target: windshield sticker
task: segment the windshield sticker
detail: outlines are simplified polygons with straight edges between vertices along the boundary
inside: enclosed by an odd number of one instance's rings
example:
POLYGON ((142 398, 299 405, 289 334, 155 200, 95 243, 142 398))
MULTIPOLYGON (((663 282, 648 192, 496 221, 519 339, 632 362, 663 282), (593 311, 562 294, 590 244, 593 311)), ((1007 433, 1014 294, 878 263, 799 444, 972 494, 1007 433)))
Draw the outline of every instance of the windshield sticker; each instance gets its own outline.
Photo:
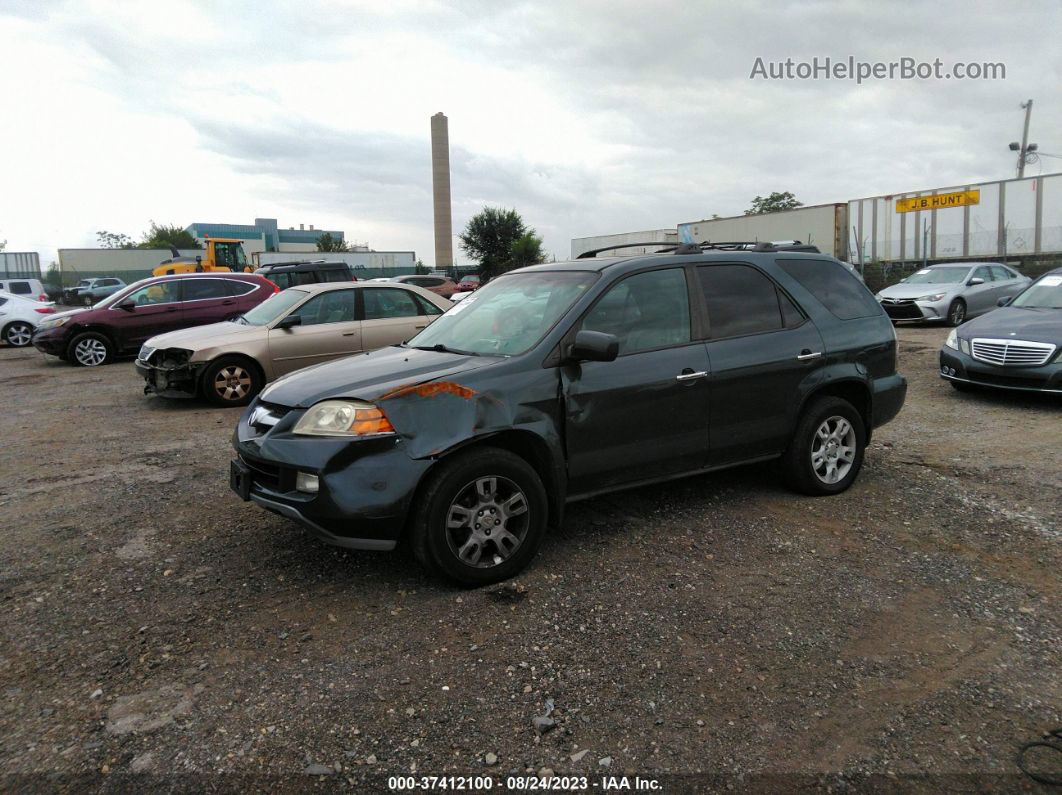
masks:
POLYGON ((915 275, 921 275, 925 274, 930 273, 930 269, 923 269, 918 271, 915 275))
POLYGON ((473 295, 459 301, 447 311, 447 314, 453 315, 461 311, 476 300, 477 300, 477 296, 473 295))
POLYGON ((1058 286, 1062 283, 1062 276, 1047 276, 1042 279, 1040 283, 1043 286, 1053 287, 1058 286))

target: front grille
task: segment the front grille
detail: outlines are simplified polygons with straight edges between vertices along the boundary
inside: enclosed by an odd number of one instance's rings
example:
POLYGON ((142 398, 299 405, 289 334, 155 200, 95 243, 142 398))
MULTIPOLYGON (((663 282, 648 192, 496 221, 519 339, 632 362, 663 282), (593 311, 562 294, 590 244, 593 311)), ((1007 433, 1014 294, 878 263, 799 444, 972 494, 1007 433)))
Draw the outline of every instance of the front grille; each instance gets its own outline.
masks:
POLYGON ((994 365, 1019 367, 1038 366, 1046 363, 1055 351, 1055 345, 1051 344, 1027 341, 979 338, 972 340, 972 355, 974 359, 994 365))
POLYGON ((915 304, 914 300, 902 299, 894 299, 884 298, 881 302, 882 307, 890 318, 899 319, 921 319, 924 317, 920 308, 915 304))
POLYGON ((291 490, 288 481, 293 480, 290 471, 274 464, 257 459, 251 458, 241 454, 239 459, 251 470, 253 482, 261 485, 272 491, 286 491, 291 490))
POLYGON ((252 413, 249 419, 249 423, 259 436, 264 434, 274 427, 291 409, 286 407, 262 403, 260 403, 252 413))

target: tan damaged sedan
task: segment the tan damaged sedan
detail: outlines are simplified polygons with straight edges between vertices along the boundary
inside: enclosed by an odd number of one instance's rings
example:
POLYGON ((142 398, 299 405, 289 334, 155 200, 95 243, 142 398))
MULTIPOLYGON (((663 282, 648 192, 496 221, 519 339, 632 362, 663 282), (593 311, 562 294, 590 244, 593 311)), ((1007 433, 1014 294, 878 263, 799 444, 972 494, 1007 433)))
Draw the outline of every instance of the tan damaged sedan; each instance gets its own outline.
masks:
POLYGON ((400 283, 337 282, 305 285, 281 291, 240 317, 224 322, 163 334, 149 339, 140 350, 134 367, 146 381, 145 392, 167 397, 192 397, 200 395, 221 406, 246 405, 268 382, 297 369, 403 342, 416 334, 453 305, 450 301, 424 288, 400 283))

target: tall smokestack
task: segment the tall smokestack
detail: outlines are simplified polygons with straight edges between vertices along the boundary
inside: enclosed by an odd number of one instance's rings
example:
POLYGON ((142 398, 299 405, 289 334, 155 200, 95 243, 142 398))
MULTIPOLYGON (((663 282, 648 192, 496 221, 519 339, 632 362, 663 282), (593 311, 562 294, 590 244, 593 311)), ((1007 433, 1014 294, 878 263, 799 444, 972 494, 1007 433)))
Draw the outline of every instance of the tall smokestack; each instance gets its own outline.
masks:
POLYGON ((435 267, 449 267, 453 266, 452 226, 448 133, 448 119, 443 113, 439 112, 431 117, 432 178, 433 186, 435 250, 435 267))

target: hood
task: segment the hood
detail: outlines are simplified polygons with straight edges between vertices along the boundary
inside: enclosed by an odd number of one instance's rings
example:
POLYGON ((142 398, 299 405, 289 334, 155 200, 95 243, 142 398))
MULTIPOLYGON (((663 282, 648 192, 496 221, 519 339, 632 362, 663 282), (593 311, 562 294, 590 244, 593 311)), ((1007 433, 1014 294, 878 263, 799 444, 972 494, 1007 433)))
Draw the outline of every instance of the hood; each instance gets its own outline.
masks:
POLYGON ((951 293, 962 287, 962 283, 956 284, 898 284, 882 289, 878 294, 883 297, 898 299, 911 299, 941 293, 951 293))
POLYGON ((372 401, 398 388, 419 384, 473 370, 498 361, 496 358, 410 349, 395 346, 353 356, 299 370, 274 382, 261 393, 261 399, 266 402, 291 407, 308 407, 326 398, 357 398, 372 401))
POLYGON ((256 326, 225 322, 220 322, 201 326, 197 326, 161 334, 148 340, 146 344, 153 348, 182 348, 194 351, 206 347, 215 347, 220 344, 234 342, 243 338, 263 336, 269 332, 266 326, 256 326))
POLYGON ((1025 340, 1053 344, 1062 346, 1062 309, 1026 309, 1011 307, 1003 307, 987 313, 960 326, 958 330, 961 337, 968 339, 975 337, 993 337, 1001 339, 1025 340))

